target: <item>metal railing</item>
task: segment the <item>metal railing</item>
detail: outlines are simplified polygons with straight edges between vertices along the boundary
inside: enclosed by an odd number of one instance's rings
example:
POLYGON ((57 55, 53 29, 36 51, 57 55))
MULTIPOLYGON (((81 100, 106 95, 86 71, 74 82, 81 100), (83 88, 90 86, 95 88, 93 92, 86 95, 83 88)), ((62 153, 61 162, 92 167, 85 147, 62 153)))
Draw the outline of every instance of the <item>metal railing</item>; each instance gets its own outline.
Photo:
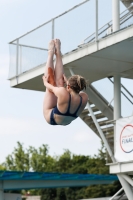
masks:
MULTIPOLYGON (((44 64, 46 61, 47 54, 48 48, 46 47, 49 41, 50 40, 56 38, 61 38, 57 35, 61 35, 58 33, 57 27, 59 27, 59 29, 68 31, 69 30, 65 29, 66 22, 70 24, 70 19, 74 21, 72 26, 71 24, 70 28, 71 30, 71 35, 74 29, 73 25, 79 21, 75 22, 71 16, 71 19, 68 15, 72 16, 70 15, 71 11, 73 11, 72 14, 74 15, 75 10, 79 9, 79 6, 82 12, 83 12, 81 8, 83 5, 90 1, 91 0, 86 0, 73 7, 59 15, 46 22, 34 29, 19 37, 15 39, 9 43, 10 47, 10 67, 9 78, 16 77, 25 72, 37 66, 44 64), (63 23, 63 29, 60 28, 63 23), (66 19, 66 14, 68 17, 68 19, 66 19), (59 23, 61 19, 62 23, 59 23), (40 56, 40 61, 39 59, 40 56)), ((72 42, 70 42, 68 50, 69 51, 76 47, 77 47, 78 42, 77 42, 73 45, 72 46, 72 42)), ((76 29, 74 34, 77 38, 79 36, 77 35, 76 34, 76 29)), ((85 20, 85 16, 82 21, 84 22, 85 20)), ((78 21, 78 16, 77 14, 76 18, 78 21)), ((66 35, 65 31, 62 35, 66 35)), ((62 52, 66 54, 66 51, 62 52)), ((70 38, 67 35, 68 39, 70 38)), ((72 41, 72 36, 71 39, 72 41)))
MULTIPOLYGON (((128 25, 126 26, 128 26, 132 24, 133 24, 133 10, 130 11, 128 10, 133 9, 133 5, 132 5, 129 7, 120 14, 120 29, 124 28, 124 24, 132 18, 131 24, 130 22, 128 25)), ((102 38, 104 35, 104 37, 112 33, 113 31, 113 24, 112 20, 110 21, 99 29, 98 30, 98 34, 97 32, 98 38, 98 39, 102 38)), ((79 47, 82 47, 84 44, 92 42, 96 40, 96 34, 95 32, 93 33, 89 36, 84 39, 82 43, 82 44, 79 45, 79 47)))
MULTIPOLYGON (((102 79, 93 83, 93 85, 96 89, 96 90, 100 91, 101 95, 105 98, 108 103, 109 108, 110 106, 114 107, 114 82, 112 78, 105 78, 103 79, 102 79)), ((128 89, 124 86, 125 84, 123 77, 122 79, 121 77, 121 81, 124 82, 124 84, 121 84, 121 104, 122 102, 121 111, 122 113, 120 114, 124 117, 131 116, 133 113, 133 94, 129 91, 131 87, 131 85, 129 84, 127 84, 127 86, 129 85, 128 89)))
MULTIPOLYGON (((70 41, 63 44, 62 53, 64 54, 73 50, 79 47, 82 47, 82 45, 78 46, 80 40, 81 42, 83 37, 85 38, 83 43, 86 44, 86 43, 99 40, 100 38, 112 33, 112 21, 110 21, 103 26, 98 30, 98 0, 86 0, 57 16, 46 22, 34 29, 19 37, 15 39, 9 43, 10 47, 10 59, 9 78, 17 77, 23 73, 36 67, 44 65, 46 61, 47 57, 47 52, 48 50, 47 45, 49 41, 54 38, 59 38, 63 41, 70 41), (94 31, 95 32, 88 37, 85 36, 94 31), (89 21, 89 29, 87 25, 86 25, 89 21), (88 9, 91 9, 91 12, 88 12, 88 9)), ((125 26, 123 25, 132 18, 132 12, 129 8, 120 14, 121 20, 121 26, 125 26)))
POLYGON ((75 9, 76 8, 77 8, 87 2, 91 0, 86 0, 82 2, 68 10, 59 15, 48 21, 39 26, 34 29, 33 29, 25 34, 17 38, 10 42, 8 43, 11 44, 14 42, 15 42, 25 36, 33 32, 38 29, 51 22, 52 22, 52 28, 51 37, 52 35, 51 39, 54 39, 54 23, 55 19, 56 19, 62 16, 75 9))
MULTIPOLYGON (((128 92, 127 93, 133 100, 133 95, 129 92, 123 84, 121 84, 121 88, 122 88, 126 91, 124 92, 128 92)), ((122 91, 121 92, 129 102, 133 105, 133 101, 122 91)), ((107 78, 113 83, 114 85, 114 81, 111 80, 111 78, 107 78)))

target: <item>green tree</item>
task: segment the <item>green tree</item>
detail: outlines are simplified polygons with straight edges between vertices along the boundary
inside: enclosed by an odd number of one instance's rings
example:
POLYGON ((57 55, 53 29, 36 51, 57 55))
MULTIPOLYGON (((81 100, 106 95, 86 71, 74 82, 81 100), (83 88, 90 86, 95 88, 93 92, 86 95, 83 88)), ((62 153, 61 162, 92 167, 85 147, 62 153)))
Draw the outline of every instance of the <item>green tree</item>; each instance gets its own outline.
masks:
POLYGON ((55 164, 55 159, 53 158, 49 155, 48 156, 49 150, 49 149, 48 145, 44 145, 44 143, 38 150, 33 147, 31 147, 29 148, 30 158, 30 164, 33 171, 41 171, 45 172, 47 171, 52 172, 54 170, 55 164))
POLYGON ((30 162, 28 149, 26 153, 23 147, 23 144, 19 143, 21 142, 17 142, 17 146, 12 153, 12 154, 7 156, 6 159, 5 165, 7 170, 23 171, 29 171, 30 169, 30 162))
POLYGON ((7 168, 3 165, 5 164, 0 164, 0 171, 5 171, 6 169, 7 168))
MULTIPOLYGON (((5 169, 9 170, 28 171, 49 172, 72 173, 87 174, 85 173, 92 174, 109 174, 109 167, 105 165, 106 163, 106 152, 103 142, 99 150, 98 155, 93 156, 77 155, 73 154, 68 150, 64 150, 64 153, 60 156, 55 156, 53 157, 49 155, 49 149, 48 145, 43 145, 37 149, 31 146, 25 150, 22 143, 18 142, 11 155, 8 155, 4 164, 0 165, 0 169, 5 170, 5 169)), ((113 195, 114 193, 118 191, 120 187, 120 184, 117 180, 115 183, 107 185, 94 185, 87 187, 60 188, 47 189, 35 190, 31 190, 30 193, 36 195, 41 195, 41 200, 74 200, 88 198, 105 197, 113 195)), ((22 192, 25 193, 25 191, 22 192)))

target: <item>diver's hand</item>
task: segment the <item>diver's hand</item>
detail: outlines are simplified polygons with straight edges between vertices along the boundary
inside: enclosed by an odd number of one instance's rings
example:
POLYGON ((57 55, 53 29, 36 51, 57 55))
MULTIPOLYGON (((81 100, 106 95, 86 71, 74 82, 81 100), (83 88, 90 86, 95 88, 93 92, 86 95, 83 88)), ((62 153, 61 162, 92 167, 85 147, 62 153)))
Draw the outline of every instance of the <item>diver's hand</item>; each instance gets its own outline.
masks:
POLYGON ((47 83, 48 83, 49 75, 47 76, 43 75, 45 76, 42 76, 43 81, 44 85, 47 83))

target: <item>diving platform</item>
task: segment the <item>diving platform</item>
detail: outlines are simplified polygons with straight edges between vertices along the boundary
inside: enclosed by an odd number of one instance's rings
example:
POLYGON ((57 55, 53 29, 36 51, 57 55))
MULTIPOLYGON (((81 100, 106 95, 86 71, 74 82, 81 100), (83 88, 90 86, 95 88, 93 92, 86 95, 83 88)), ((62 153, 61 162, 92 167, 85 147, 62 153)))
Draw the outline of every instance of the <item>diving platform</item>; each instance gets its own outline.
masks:
MULTIPOLYGON (((132 54, 133 50, 133 26, 128 27, 128 28, 118 31, 107 36, 103 38, 96 42, 87 43, 87 44, 79 46, 78 48, 70 52, 69 52, 62 56, 64 68, 66 76, 70 76, 69 67, 73 70, 75 74, 79 74, 83 76, 90 81, 88 83, 92 83, 106 77, 112 77, 116 74, 120 74, 122 78, 123 77, 133 79, 133 58, 132 54)), ((40 91, 44 91, 45 89, 42 80, 42 76, 44 73, 46 62, 43 65, 37 66, 30 70, 24 72, 14 77, 9 78, 11 87, 40 91)))

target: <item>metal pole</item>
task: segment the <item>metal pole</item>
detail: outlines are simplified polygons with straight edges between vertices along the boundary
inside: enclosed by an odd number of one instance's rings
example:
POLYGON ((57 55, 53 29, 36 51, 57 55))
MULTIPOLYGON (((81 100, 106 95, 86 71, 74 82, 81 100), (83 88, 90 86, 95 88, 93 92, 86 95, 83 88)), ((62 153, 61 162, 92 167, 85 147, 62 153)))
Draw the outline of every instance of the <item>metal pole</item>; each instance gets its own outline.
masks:
POLYGON ((116 120, 120 118, 121 116, 121 79, 120 75, 114 75, 114 120, 116 120))
POLYGON ((19 60, 19 39, 17 39, 16 52, 16 78, 18 76, 18 72, 19 60))
POLYGON ((20 69, 19 73, 22 73, 22 46, 20 46, 20 69))
POLYGON ((100 127, 94 114, 90 106, 89 102, 88 101, 87 106, 89 111, 94 122, 96 126, 103 141, 105 145, 105 147, 106 147, 109 154, 113 162, 115 162, 115 159, 109 145, 100 127))
POLYGON ((54 39, 54 18, 52 21, 52 39, 54 39))
MULTIPOLYGON (((114 120, 116 120, 120 118, 121 116, 121 79, 119 75, 114 75, 114 120)), ((115 147, 116 141, 115 143, 116 133, 116 124, 114 124, 114 153, 116 148, 115 147)))
POLYGON ((133 179, 130 177, 126 175, 122 174, 122 176, 127 182, 133 186, 133 179))
POLYGON ((95 40, 97 43, 98 39, 98 0, 95 0, 95 22, 96 20, 95 27, 95 40))
POLYGON ((120 12, 120 0, 112 0, 112 14, 113 20, 112 18, 113 24, 113 32, 118 31, 120 28, 120 16, 119 18, 120 12))
MULTIPOLYGON (((121 80, 120 75, 114 75, 114 120, 116 120, 120 118, 121 116, 121 80)), ((125 181, 123 177, 121 176, 123 175, 118 175, 117 173, 117 175, 122 186, 129 200, 132 200, 133 198, 133 193, 131 187, 127 181, 125 181)), ((116 144, 115 140, 116 136, 116 125, 114 125, 114 145, 115 143, 116 144)), ((114 153, 115 151, 115 145, 114 146, 114 153)))
POLYGON ((113 200, 122 190, 123 192, 123 188, 121 188, 116 194, 112 196, 109 200, 113 200))
POLYGON ((131 186, 127 181, 125 181, 123 177, 121 176, 123 175, 118 175, 117 173, 117 175, 122 186, 127 196, 128 200, 133 200, 133 194, 131 186))

